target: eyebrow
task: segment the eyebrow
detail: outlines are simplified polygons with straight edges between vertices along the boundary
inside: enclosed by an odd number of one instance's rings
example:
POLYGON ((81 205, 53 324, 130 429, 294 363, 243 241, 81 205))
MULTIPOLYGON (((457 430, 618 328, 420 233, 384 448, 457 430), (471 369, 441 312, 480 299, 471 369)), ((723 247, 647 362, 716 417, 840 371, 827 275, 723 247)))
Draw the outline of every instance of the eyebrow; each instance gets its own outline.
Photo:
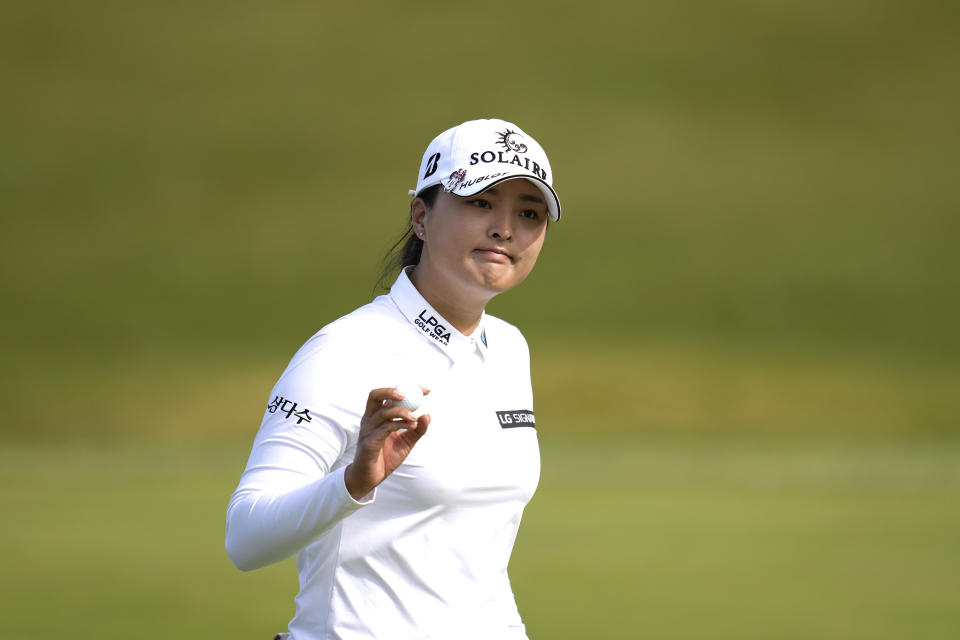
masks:
MULTIPOLYGON (((536 195, 528 194, 522 194, 517 197, 522 201, 534 202, 541 204, 546 205, 545 200, 541 197, 536 195)), ((484 191, 496 195, 500 196, 500 192, 495 187, 491 187, 484 191)))

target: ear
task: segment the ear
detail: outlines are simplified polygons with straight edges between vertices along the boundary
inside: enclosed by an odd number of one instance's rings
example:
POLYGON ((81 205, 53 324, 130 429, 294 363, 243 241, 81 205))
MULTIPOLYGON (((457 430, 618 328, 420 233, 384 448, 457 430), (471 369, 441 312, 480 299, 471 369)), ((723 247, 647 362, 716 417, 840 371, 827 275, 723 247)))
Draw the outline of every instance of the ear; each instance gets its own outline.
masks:
POLYGON ((423 230, 425 218, 428 212, 426 204, 422 198, 417 197, 411 202, 410 213, 411 224, 415 234, 419 234, 419 232, 423 230))

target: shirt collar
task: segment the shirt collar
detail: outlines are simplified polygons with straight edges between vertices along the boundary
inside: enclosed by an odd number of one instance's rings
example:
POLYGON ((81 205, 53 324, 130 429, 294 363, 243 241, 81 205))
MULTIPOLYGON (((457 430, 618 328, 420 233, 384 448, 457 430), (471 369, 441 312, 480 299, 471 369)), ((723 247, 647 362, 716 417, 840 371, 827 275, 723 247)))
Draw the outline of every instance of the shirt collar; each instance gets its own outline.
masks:
POLYGON ((476 353, 485 359, 489 348, 489 338, 485 329, 486 315, 484 311, 477 327, 470 336, 464 335, 447 321, 429 304, 412 283, 407 273, 412 267, 403 268, 390 291, 389 296, 410 324, 414 326, 423 337, 440 348, 452 358, 457 354, 476 353))

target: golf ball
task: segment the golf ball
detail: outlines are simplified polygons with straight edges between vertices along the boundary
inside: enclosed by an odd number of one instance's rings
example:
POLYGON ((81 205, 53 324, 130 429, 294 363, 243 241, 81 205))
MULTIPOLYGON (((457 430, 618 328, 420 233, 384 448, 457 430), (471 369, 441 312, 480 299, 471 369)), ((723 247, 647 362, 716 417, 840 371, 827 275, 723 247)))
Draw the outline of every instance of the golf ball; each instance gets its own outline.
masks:
POLYGON ((412 412, 417 410, 420 406, 423 400, 423 395, 421 387, 417 385, 403 384, 394 386, 396 390, 403 394, 403 399, 394 403, 405 408, 412 412))

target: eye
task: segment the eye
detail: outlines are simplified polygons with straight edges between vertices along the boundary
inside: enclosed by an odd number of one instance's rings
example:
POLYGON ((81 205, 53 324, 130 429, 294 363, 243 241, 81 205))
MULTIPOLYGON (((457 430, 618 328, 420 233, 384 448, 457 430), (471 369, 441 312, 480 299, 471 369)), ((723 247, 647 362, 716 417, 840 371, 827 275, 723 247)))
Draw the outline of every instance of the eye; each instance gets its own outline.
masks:
POLYGON ((472 200, 467 203, 473 206, 481 208, 492 208, 490 204, 487 200, 481 198, 479 199, 472 200))
POLYGON ((532 209, 528 209, 520 212, 520 216, 532 220, 539 220, 541 215, 538 211, 532 209))

